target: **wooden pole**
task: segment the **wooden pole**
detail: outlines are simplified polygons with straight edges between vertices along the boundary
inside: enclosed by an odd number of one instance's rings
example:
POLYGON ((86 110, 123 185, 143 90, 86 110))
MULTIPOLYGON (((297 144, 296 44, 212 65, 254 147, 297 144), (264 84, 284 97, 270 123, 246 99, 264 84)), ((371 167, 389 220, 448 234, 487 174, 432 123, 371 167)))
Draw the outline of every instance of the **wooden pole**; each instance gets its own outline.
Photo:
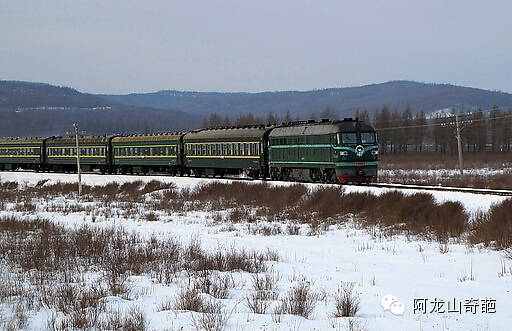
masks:
POLYGON ((460 127, 459 118, 458 114, 455 115, 456 119, 456 134, 458 146, 458 151, 459 165, 461 179, 463 176, 463 166, 462 147, 462 142, 460 132, 460 127))
POLYGON ((81 172, 80 161, 79 143, 78 134, 78 126, 76 122, 72 124, 74 125, 75 130, 76 150, 77 167, 78 181, 78 195, 81 196, 82 194, 81 172))

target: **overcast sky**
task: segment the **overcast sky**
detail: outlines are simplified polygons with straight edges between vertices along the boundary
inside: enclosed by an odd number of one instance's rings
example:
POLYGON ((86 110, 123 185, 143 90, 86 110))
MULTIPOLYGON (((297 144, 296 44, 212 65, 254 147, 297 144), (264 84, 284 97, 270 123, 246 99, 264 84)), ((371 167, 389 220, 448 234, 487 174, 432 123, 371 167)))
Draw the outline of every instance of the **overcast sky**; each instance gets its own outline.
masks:
POLYGON ((512 92, 512 1, 496 0, 363 1, 282 0, 234 1, 202 0, 162 1, 54 0, 20 1, 0 0, 0 79, 37 81, 73 87, 81 91, 95 93, 115 93, 144 92, 166 89, 208 91, 236 91, 303 90, 331 87, 345 87, 401 79, 448 83, 512 92))

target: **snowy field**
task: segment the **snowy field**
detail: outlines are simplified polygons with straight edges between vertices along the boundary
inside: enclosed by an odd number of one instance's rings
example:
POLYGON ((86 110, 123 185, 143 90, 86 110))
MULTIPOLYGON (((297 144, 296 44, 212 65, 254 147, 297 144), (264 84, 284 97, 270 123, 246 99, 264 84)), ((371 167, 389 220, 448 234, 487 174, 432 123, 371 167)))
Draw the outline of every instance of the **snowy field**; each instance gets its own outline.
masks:
MULTIPOLYGON (((512 261, 506 253, 469 245, 462 242, 450 241, 447 245, 403 235, 383 236, 376 230, 361 229, 353 219, 332 226, 326 231, 312 235, 308 234, 308 225, 301 225, 297 236, 283 233, 264 235, 249 230, 253 224, 238 223, 233 225, 225 221, 213 222, 215 215, 197 210, 160 216, 151 223, 143 218, 125 218, 114 211, 110 217, 99 216, 93 218, 82 211, 66 213, 46 211, 40 204, 34 213, 70 228, 75 228, 87 223, 94 227, 118 226, 147 238, 154 237, 164 240, 171 236, 183 243, 198 239, 206 250, 234 248, 261 251, 276 251, 279 255, 278 261, 267 261, 267 274, 275 275, 278 297, 271 301, 266 314, 253 314, 247 305, 247 299, 253 288, 253 276, 246 272, 233 272, 234 285, 226 299, 215 299, 222 303, 227 320, 224 328, 233 330, 508 330, 512 324, 512 261), (290 289, 302 282, 309 285, 316 298, 313 313, 307 318, 295 315, 271 313, 290 289), (343 284, 353 284, 355 293, 360 299, 360 309, 353 318, 334 316, 336 290, 343 284), (394 303, 394 312, 383 309, 381 302, 386 295, 392 295, 406 307, 402 314, 394 303)), ((144 312, 148 330, 194 330, 194 313, 172 309, 161 309, 163 303, 173 299, 188 281, 185 276, 168 285, 159 282, 149 275, 129 276, 130 293, 125 298, 114 296, 106 298, 109 307, 123 311, 137 306, 144 312)), ((90 185, 104 185, 110 182, 125 183, 140 180, 147 182, 154 180, 175 184, 179 188, 192 187, 211 179, 205 179, 153 176, 132 176, 83 174, 83 182, 90 185)), ((460 201, 470 214, 488 209, 492 204, 504 201, 504 197, 452 192, 427 192, 433 194, 437 202, 460 201)), ((30 187, 43 179, 49 179, 46 185, 57 182, 76 182, 76 175, 3 172, 0 176, 0 182, 14 181, 30 187)), ((45 329, 48 318, 55 312, 48 308, 28 312, 27 330, 45 329)), ((8 301, 0 304, 0 321, 4 327, 14 313, 8 301)), ((379 195, 388 189, 360 186, 346 186, 346 192, 368 191, 379 195)), ((26 215, 7 204, 0 215, 26 215)), ((75 200, 62 198, 40 203, 67 204, 82 203, 75 200)), ((99 276, 92 272, 84 276, 87 282, 95 282, 99 276)), ((275 181, 274 185, 290 185, 275 181)), ((406 190, 407 194, 421 191, 406 190)), ((142 204, 140 214, 146 213, 142 204)), ((313 189, 317 184, 306 184, 313 189)))
POLYGON ((500 169, 492 168, 465 168, 463 179, 460 175, 459 170, 455 169, 401 169, 398 165, 393 169, 379 169, 379 181, 390 183, 451 186, 464 187, 484 188, 512 190, 512 167, 504 164, 500 169))
MULTIPOLYGON (((166 183, 172 183, 181 188, 190 188, 200 184, 215 181, 224 182, 228 183, 234 180, 228 179, 215 179, 188 177, 154 176, 107 175, 89 174, 82 174, 82 183, 90 185, 104 185, 111 182, 126 183, 137 181, 149 182, 154 180, 166 183)), ((458 201, 462 203, 468 212, 472 213, 476 211, 486 211, 494 203, 498 203, 507 198, 505 197, 488 195, 472 194, 468 194, 460 192, 439 192, 417 189, 419 190, 404 190, 404 193, 411 194, 421 192, 433 194, 436 200, 441 203, 447 201, 458 201)), ((48 184, 61 182, 64 183, 77 183, 77 174, 71 174, 45 173, 44 174, 31 172, 0 172, 0 181, 14 181, 24 185, 34 185, 41 180, 48 179, 48 184)), ((390 191, 394 189, 350 185, 345 187, 346 193, 357 192, 370 192, 374 194, 381 194, 390 191)), ((290 185, 290 182, 269 181, 274 185, 290 185)), ((313 188, 326 184, 319 184, 305 183, 304 185, 313 188)), ((253 180, 256 183, 261 181, 253 180)))
MULTIPOLYGON (((389 176, 412 175, 416 175, 425 177, 436 177, 445 178, 455 177, 459 176, 459 169, 414 169, 403 170, 389 169, 379 169, 379 174, 382 175, 389 176)), ((468 169, 464 169, 464 173, 468 175, 489 176, 496 175, 500 175, 509 173, 511 169, 507 168, 498 169, 488 168, 468 169)))

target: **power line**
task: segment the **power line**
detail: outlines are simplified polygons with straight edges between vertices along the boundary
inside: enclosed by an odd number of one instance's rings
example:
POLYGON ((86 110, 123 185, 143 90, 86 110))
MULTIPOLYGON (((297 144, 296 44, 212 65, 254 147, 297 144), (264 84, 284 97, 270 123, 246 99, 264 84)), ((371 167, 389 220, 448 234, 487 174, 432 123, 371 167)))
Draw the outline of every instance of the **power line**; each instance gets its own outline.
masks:
MULTIPOLYGON (((497 108, 490 108, 482 110, 482 109, 472 111, 468 113, 466 113, 458 114, 461 116, 470 116, 474 114, 479 113, 490 115, 491 111, 495 110, 497 108)), ((455 117, 455 113, 444 113, 444 111, 442 113, 446 116, 438 117, 422 118, 426 120, 443 119, 455 117)), ((390 118, 385 121, 388 122, 401 122, 405 119, 401 118, 390 118)), ((415 121, 414 120, 418 118, 414 117, 409 120, 415 121)), ((403 112, 399 114, 403 116, 403 112)), ((506 113, 508 111, 502 111, 506 113)), ((391 111, 389 115, 392 115, 391 111)), ((511 109, 507 110, 510 112, 511 109)), ((377 111, 378 113, 378 108, 377 111)), ((416 115, 418 114, 417 112, 416 115)))
MULTIPOLYGON (((455 121, 452 122, 436 123, 427 124, 423 125, 400 126, 396 127, 378 128, 374 129, 377 131, 386 131, 391 130, 406 129, 419 128, 426 127, 426 128, 438 126, 443 126, 454 125, 455 121)), ((504 116, 491 118, 473 119, 467 120, 465 121, 470 121, 470 123, 496 120, 503 119, 512 118, 512 115, 506 115, 504 116)), ((448 118, 452 118, 450 117, 445 117, 448 118)))

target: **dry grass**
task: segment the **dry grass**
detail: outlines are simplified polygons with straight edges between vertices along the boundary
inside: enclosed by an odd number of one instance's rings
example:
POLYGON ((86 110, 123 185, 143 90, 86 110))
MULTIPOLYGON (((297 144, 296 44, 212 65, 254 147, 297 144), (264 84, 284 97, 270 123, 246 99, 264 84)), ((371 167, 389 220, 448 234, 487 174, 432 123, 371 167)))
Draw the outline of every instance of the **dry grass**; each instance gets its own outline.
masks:
POLYGON ((230 318, 232 313, 228 314, 223 312, 223 306, 220 302, 213 300, 209 299, 204 302, 201 312, 196 314, 192 313, 191 318, 192 322, 197 330, 214 331, 221 331, 225 329, 226 324, 230 318))
POLYGON ((497 205, 493 205, 487 213, 480 213, 476 216, 469 239, 473 243, 483 243, 487 246, 491 246, 497 249, 508 249, 512 248, 512 199, 508 199, 497 205))
POLYGON ((174 300, 173 308, 177 310, 195 311, 199 312, 203 311, 204 304, 204 300, 197 289, 191 288, 183 288, 177 295, 174 300))
POLYGON ((203 293, 208 294, 215 298, 221 299, 225 299, 229 298, 230 290, 235 287, 235 283, 233 278, 230 274, 221 275, 217 273, 214 273, 210 270, 202 270, 199 274, 194 283, 194 287, 198 290, 203 293))
MULTIPOLYGON (((433 169, 458 169, 458 155, 431 153, 411 153, 407 154, 381 154, 379 157, 379 168, 388 170, 399 169, 409 170, 414 169, 422 169, 426 170, 433 169)), ((510 153, 463 153, 464 167, 476 169, 486 168, 495 169, 501 169, 505 167, 512 167, 512 158, 510 153)))
MULTIPOLYGON (((46 199, 47 203, 39 208, 43 211, 66 213, 86 212, 94 220, 99 216, 109 219, 117 216, 137 220, 141 219, 152 222, 167 219, 162 216, 198 210, 217 212, 216 222, 223 221, 252 224, 249 231, 254 234, 269 236, 284 233, 295 235, 300 233, 300 223, 309 225, 308 235, 319 235, 328 230, 330 225, 345 222, 348 214, 356 215, 364 226, 372 227, 377 226, 384 228, 389 233, 397 233, 404 232, 436 239, 443 243, 450 237, 458 237, 467 230, 468 218, 461 204, 453 202, 437 204, 431 194, 420 194, 406 195, 398 191, 389 192, 378 196, 367 192, 361 193, 346 193, 341 186, 319 187, 310 192, 304 185, 296 184, 289 186, 272 186, 265 183, 256 183, 237 182, 229 183, 213 182, 197 187, 192 190, 178 190, 174 186, 154 181, 145 184, 140 181, 120 185, 116 184, 94 187, 85 187, 83 199, 91 203, 87 205, 79 204, 52 204, 49 199, 48 194, 74 196, 73 189, 67 184, 41 184, 31 188, 21 189, 14 183, 0 182, 0 196, 4 197, 3 203, 14 202, 19 211, 30 211, 37 207, 37 199, 46 199), (223 218, 219 211, 228 211, 223 218), (284 227, 278 224, 286 221, 284 227)), ((215 267, 211 264, 220 264, 229 263, 229 256, 225 256, 226 261, 215 261, 215 259, 202 259, 197 267, 203 270, 220 268, 230 270, 230 266, 215 267)))
POLYGON ((253 292, 248 295, 245 300, 245 304, 249 311, 253 313, 260 314, 266 314, 267 311, 272 302, 278 299, 279 295, 277 284, 279 280, 279 275, 275 273, 267 273, 263 275, 257 274, 252 276, 253 292))
MULTIPOLYGON (((211 275, 211 269, 218 272, 241 271, 253 273, 265 271, 267 261, 275 258, 275 252, 267 251, 261 252, 220 248, 214 251, 205 251, 197 239, 183 245, 172 238, 158 239, 154 237, 147 239, 119 228, 99 228, 84 225, 78 228, 67 228, 45 219, 26 216, 22 217, 6 216, 0 218, 0 257, 5 273, 0 286, 0 302, 17 302, 23 305, 20 311, 46 308, 62 313, 47 322, 47 329, 117 329, 120 324, 124 330, 143 330, 145 323, 143 314, 139 311, 133 311, 124 316, 108 313, 103 298, 111 295, 120 296, 129 299, 129 277, 133 275, 146 275, 163 283, 172 282, 180 273, 196 278, 199 289, 216 297, 227 298, 235 281, 228 275, 211 275), (104 276, 95 280, 92 286, 81 286, 83 273, 100 271, 104 276)), ((201 307, 201 298, 196 288, 178 295, 175 306, 180 309, 204 311, 201 307)), ((15 328, 24 326, 18 321, 12 321, 15 328)))
POLYGON ((281 307, 280 311, 285 313, 302 316, 305 318, 310 318, 312 315, 316 306, 318 299, 318 295, 312 291, 309 282, 302 281, 298 284, 289 291, 285 297, 281 299, 281 307))
POLYGON ((335 301, 335 308, 334 317, 354 317, 360 309, 360 298, 358 294, 354 290, 354 283, 342 283, 334 297, 335 301))
POLYGON ((465 169, 488 169, 497 170, 510 169, 501 173, 484 175, 466 172, 462 179, 458 173, 458 159, 456 155, 429 154, 420 154, 382 155, 378 165, 381 170, 391 170, 392 173, 382 171, 379 175, 379 181, 407 184, 442 185, 447 186, 500 189, 512 189, 512 158, 510 153, 498 153, 464 154, 464 165, 465 169), (451 169, 456 171, 450 173, 444 172, 426 177, 424 173, 412 171, 415 170, 434 170, 436 169, 444 170, 451 169))

